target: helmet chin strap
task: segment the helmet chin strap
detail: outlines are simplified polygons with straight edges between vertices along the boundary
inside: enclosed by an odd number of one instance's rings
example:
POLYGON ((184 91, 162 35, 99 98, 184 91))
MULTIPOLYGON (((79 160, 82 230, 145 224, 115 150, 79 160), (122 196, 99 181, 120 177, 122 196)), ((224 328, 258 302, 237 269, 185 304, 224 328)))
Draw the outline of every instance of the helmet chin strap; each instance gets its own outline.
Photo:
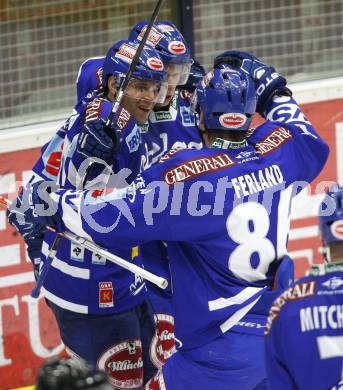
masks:
POLYGON ((323 246, 323 255, 325 263, 331 263, 331 254, 330 247, 328 246, 323 246))

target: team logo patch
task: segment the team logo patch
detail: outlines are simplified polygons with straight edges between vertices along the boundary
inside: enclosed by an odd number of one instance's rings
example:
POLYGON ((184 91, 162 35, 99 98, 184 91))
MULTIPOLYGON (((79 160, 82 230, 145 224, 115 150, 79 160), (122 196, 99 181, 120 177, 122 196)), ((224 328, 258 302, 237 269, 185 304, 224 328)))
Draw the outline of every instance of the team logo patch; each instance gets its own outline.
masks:
MULTIPOLYGON (((163 35, 157 30, 153 27, 151 30, 147 39, 147 42, 151 44, 155 47, 163 37, 163 35)), ((142 40, 146 30, 146 25, 141 31, 137 38, 138 40, 142 40)))
POLYGON ((136 52, 136 48, 132 46, 127 44, 122 44, 119 49, 115 55, 115 57, 121 58, 123 60, 129 63, 131 63, 132 60, 136 52))
POLYGON ((121 130, 126 126, 130 119, 131 115, 128 111, 123 108, 122 107, 117 118, 116 122, 118 126, 121 130))
POLYGON ((99 307, 102 308, 112 307, 114 306, 113 299, 113 289, 112 282, 100 282, 99 285, 99 307))
POLYGON ((133 130, 127 135, 125 140, 128 147, 130 153, 137 151, 139 147, 142 142, 141 134, 137 126, 135 126, 133 130))
POLYGON ((161 60, 155 57, 152 57, 147 60, 147 64, 150 69, 158 71, 162 71, 164 69, 163 64, 161 60))
POLYGON ((156 332, 151 342, 150 349, 150 356, 152 361, 157 368, 161 368, 169 357, 176 352, 174 333, 174 320, 173 316, 165 314, 157 314, 156 332))
POLYGON ((71 259, 75 261, 82 262, 84 261, 84 248, 72 242, 71 245, 71 250, 70 255, 71 259))
POLYGON ((339 240, 343 240, 343 220, 340 220, 333 222, 330 228, 331 230, 332 235, 339 240))
POLYGON ((183 42, 179 41, 173 41, 168 44, 168 51, 173 54, 178 55, 184 54, 186 52, 186 48, 183 42))
POLYGON ((222 126, 229 129, 232 128, 240 128, 246 122, 247 118, 244 114, 238 113, 224 113, 226 114, 222 114, 219 118, 219 121, 222 126))
POLYGON ((141 340, 133 339, 135 340, 127 340, 113 346, 103 353, 98 360, 97 365, 98 368, 105 371, 109 374, 111 383, 115 388, 126 389, 140 388, 143 384, 143 370, 142 347, 141 340))
POLYGON ((100 117, 101 107, 101 106, 104 101, 104 100, 100 98, 96 98, 93 100, 87 105, 85 115, 85 121, 86 123, 90 121, 94 120, 100 117))
POLYGON ((262 155, 266 155, 266 154, 275 150, 280 146, 291 139, 293 137, 288 129, 281 127, 277 127, 279 128, 274 129, 267 137, 260 142, 255 145, 255 148, 258 153, 262 155))
POLYGON ((221 153, 216 155, 212 155, 198 159, 189 160, 185 161, 181 164, 169 170, 164 172, 164 180, 168 185, 172 185, 178 182, 182 182, 195 177, 211 172, 226 168, 236 163, 225 153, 221 153))
POLYGON ((329 289, 334 290, 339 288, 342 287, 343 283, 343 279, 339 277, 333 277, 326 281, 327 282, 322 283, 322 285, 329 289))

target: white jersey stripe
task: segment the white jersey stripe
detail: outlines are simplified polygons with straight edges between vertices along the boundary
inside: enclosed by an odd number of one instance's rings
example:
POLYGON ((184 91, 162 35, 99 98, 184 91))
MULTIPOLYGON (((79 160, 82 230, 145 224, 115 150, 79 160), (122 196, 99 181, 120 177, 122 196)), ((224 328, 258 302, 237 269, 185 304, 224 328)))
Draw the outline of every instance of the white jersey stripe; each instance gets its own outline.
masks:
POLYGON ((238 310, 223 323, 220 327, 221 331, 224 333, 226 332, 239 322, 244 316, 244 315, 248 313, 250 309, 254 306, 261 297, 260 295, 258 298, 249 304, 238 310))
POLYGON ((241 304, 262 290, 263 288, 252 287, 248 287, 244 289, 238 294, 229 298, 224 298, 222 297, 208 302, 209 308, 210 312, 211 311, 222 309, 232 305, 241 304))
POLYGON ((64 300, 64 299, 58 297, 47 290, 46 288, 42 287, 41 291, 45 297, 46 298, 57 305, 65 309, 75 312, 83 314, 88 314, 88 307, 84 305, 76 304, 72 302, 64 300))
POLYGON ((62 261, 56 257, 55 257, 52 263, 52 267, 53 267, 66 274, 73 277, 78 278, 89 280, 90 278, 90 270, 73 266, 70 265, 63 261, 62 261))

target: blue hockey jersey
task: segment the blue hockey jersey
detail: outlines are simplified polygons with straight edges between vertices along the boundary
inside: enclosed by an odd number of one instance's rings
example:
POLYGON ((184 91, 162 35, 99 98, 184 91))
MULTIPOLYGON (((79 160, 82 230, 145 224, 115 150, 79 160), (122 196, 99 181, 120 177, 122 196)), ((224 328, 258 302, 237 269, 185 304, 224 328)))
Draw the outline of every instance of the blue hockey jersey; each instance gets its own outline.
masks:
MULTIPOLYGON (((190 110, 190 94, 185 90, 176 90, 171 102, 167 107, 154 109, 150 114, 148 126, 141 128, 141 133, 143 149, 140 168, 136 173, 143 171, 158 162, 162 156, 166 154, 168 150, 179 148, 193 148, 200 149, 202 146, 202 140, 197 127, 197 120, 196 115, 190 110)), ((170 282, 170 277, 169 266, 167 258, 167 249, 162 242, 154 242, 142 245, 139 249, 138 256, 149 271, 162 275, 170 282)), ((78 98, 80 99, 95 89, 101 88, 102 65, 105 57, 87 59, 80 67, 77 83, 78 98)), ((153 298, 155 296, 170 299, 170 290, 171 282, 167 291, 162 291, 152 284, 148 282, 149 291, 153 298)), ((156 307, 157 311, 162 310, 156 307)))
POLYGON ((270 311, 266 331, 266 365, 270 388, 280 390, 284 389, 315 390, 329 389, 334 390, 340 389, 343 383, 343 263, 334 263, 317 267, 313 269, 312 275, 299 280, 276 299, 270 311))
POLYGON ((93 57, 89 58, 82 63, 79 69, 76 81, 77 96, 77 100, 80 101, 86 96, 94 91, 100 92, 102 85, 102 68, 105 58, 104 56, 100 57, 93 57))
MULTIPOLYGON (((145 285, 143 279, 113 264, 83 248, 64 239, 59 246, 56 257, 53 261, 42 290, 47 298, 62 308, 81 313, 109 314, 124 311, 140 303, 145 298, 145 285), (104 291, 110 293, 105 295, 104 291)), ((91 193, 95 199, 108 183, 117 188, 126 187, 138 173, 140 169, 140 149, 142 145, 140 130, 132 116, 121 107, 115 115, 113 123, 120 133, 122 141, 114 164, 110 170, 97 163, 91 166, 93 182, 83 183, 87 165, 82 167, 84 160, 79 154, 75 152, 79 133, 85 123, 100 118, 106 119, 112 107, 112 103, 95 95, 95 97, 81 108, 66 132, 61 160, 61 164, 56 181, 62 188, 92 188, 96 182, 96 190, 91 193)), ((56 233, 46 232, 42 249, 42 262, 44 263, 48 254, 50 246, 56 233)), ((132 257, 132 247, 128 246, 119 251, 118 255, 131 261, 132 257)), ((135 262, 142 265, 139 257, 135 262)))
MULTIPOLYGON (((173 284, 173 301, 175 312, 175 335, 183 344, 183 348, 190 348, 204 344, 232 328, 271 288, 280 261, 287 252, 290 206, 291 200, 297 191, 293 185, 296 181, 310 182, 319 174, 328 156, 328 148, 309 123, 298 115, 289 115, 295 123, 268 122, 258 127, 250 138, 249 144, 237 150, 215 148, 189 149, 167 154, 163 161, 144 172, 124 191, 114 191, 94 200, 90 192, 60 191, 52 196, 58 204, 66 228, 82 236, 89 238, 115 252, 120 252, 127 245, 134 246, 153 240, 167 240, 173 284), (298 119, 302 125, 296 125, 298 119)), ((300 110, 290 98, 286 105, 275 103, 273 115, 280 118, 282 113, 300 110)))

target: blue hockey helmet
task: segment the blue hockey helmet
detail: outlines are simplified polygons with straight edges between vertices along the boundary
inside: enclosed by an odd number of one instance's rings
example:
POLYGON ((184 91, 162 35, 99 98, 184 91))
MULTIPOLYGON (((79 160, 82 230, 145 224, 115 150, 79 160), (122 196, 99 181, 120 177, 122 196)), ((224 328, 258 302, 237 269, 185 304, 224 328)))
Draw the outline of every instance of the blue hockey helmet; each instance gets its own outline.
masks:
POLYGON ((214 69, 206 74, 204 78, 199 82, 196 95, 197 104, 203 115, 204 124, 206 129, 211 130, 234 131, 248 131, 256 106, 256 94, 254 84, 248 76, 240 71, 234 70, 228 66, 222 65, 220 68, 214 69))
MULTIPOLYGON (((127 72, 138 47, 137 43, 126 40, 119 40, 108 50, 103 66, 103 84, 106 88, 108 77, 112 75, 120 79, 125 77, 126 72, 127 72)), ((133 78, 148 80, 152 80, 158 82, 162 82, 166 80, 167 74, 163 64, 156 50, 149 46, 145 46, 141 53, 139 60, 132 74, 133 78)))
MULTIPOLYGON (((173 65, 177 67, 180 75, 177 81, 175 81, 176 85, 182 85, 187 82, 191 65, 193 62, 190 55, 190 51, 182 35, 175 25, 168 21, 161 21, 155 23, 151 31, 147 40, 147 43, 155 48, 166 67, 173 65)), ((132 29, 129 36, 129 40, 139 42, 143 37, 148 24, 148 21, 141 21, 132 29)))
POLYGON ((324 244, 327 245, 332 242, 337 241, 343 241, 343 186, 339 186, 330 189, 326 194, 320 207, 319 218, 319 225, 324 244))
POLYGON ((202 79, 205 75, 206 73, 204 69, 200 63, 196 60, 195 59, 193 63, 191 66, 189 77, 186 83, 182 88, 192 93, 194 92, 198 84, 202 79))

